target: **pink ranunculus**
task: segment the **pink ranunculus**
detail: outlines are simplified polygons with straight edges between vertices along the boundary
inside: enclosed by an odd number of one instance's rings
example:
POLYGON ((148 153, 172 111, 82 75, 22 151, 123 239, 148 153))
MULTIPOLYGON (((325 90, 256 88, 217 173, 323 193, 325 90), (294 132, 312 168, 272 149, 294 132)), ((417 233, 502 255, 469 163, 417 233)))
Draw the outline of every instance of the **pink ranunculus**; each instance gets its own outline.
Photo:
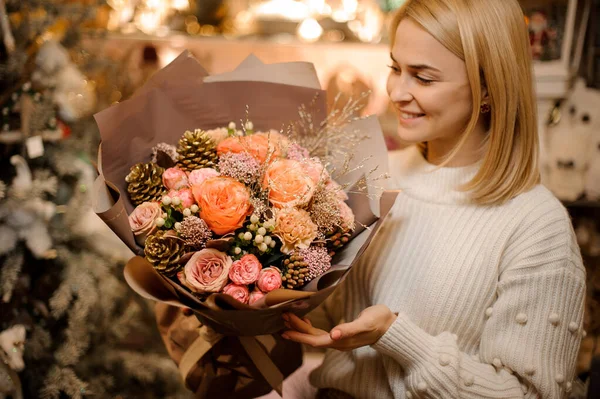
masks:
POLYGON ((189 184, 192 186, 200 185, 202 183, 208 178, 212 177, 219 176, 219 172, 214 169, 210 168, 202 168, 189 172, 188 176, 189 184))
POLYGON ((143 247, 147 237, 154 232, 157 228, 155 220, 161 216, 162 212, 160 204, 156 202, 144 202, 136 207, 129 216, 129 221, 131 229, 134 234, 136 242, 143 247))
POLYGON ((252 291, 249 296, 249 305, 251 305, 255 304, 258 300, 262 299, 265 295, 263 292, 257 289, 256 289, 252 291))
POLYGON ((267 293, 276 289, 280 288, 282 284, 282 279, 280 270, 275 267, 267 267, 269 268, 262 269, 258 276, 257 285, 259 289, 263 292, 267 293))
POLYGON ((256 256, 252 254, 248 254, 233 262, 229 272, 229 277, 232 282, 239 285, 246 285, 254 283, 257 279, 262 266, 260 262, 256 256))
POLYGON ((191 257, 184 267, 183 272, 178 273, 178 277, 182 284, 194 292, 199 293, 220 292, 224 288, 228 281, 228 274, 233 261, 227 254, 215 249, 208 248, 197 252, 191 257))
POLYGON ((248 286, 231 283, 223 288, 223 293, 229 295, 235 299, 242 303, 248 303, 249 299, 249 291, 247 287, 248 286))
POLYGON ((174 197, 178 197, 181 201, 181 206, 184 208, 188 208, 192 206, 192 205, 196 203, 192 191, 188 188, 184 188, 186 189, 177 190, 173 190, 169 191, 168 196, 172 198, 174 197))
POLYGON ((178 190, 189 187, 188 178, 186 172, 176 167, 172 167, 165 170, 162 176, 163 183, 166 188, 170 190, 178 190))

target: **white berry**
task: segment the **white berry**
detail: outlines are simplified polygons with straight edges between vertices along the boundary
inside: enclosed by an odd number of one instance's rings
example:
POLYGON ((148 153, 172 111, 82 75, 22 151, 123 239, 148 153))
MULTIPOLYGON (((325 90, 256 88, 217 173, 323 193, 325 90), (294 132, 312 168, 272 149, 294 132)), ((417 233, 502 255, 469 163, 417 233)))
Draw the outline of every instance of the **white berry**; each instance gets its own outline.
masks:
POLYGON ((259 233, 257 234, 264 235, 262 236, 266 235, 266 229, 264 227, 260 227, 257 232, 259 233))
POLYGON ((164 226, 165 222, 165 219, 161 218, 157 218, 155 221, 155 223, 157 227, 161 227, 164 226))
POLYGON ((234 122, 230 122, 228 126, 228 127, 230 130, 234 130, 236 128, 236 124, 234 122))
POLYGON ((234 249, 234 253, 237 255, 239 255, 242 251, 240 247, 235 247, 234 249))
POLYGON ((178 197, 174 197, 171 199, 171 203, 176 206, 180 205, 181 203, 181 199, 178 197))
POLYGON ((187 217, 190 216, 191 216, 192 213, 190 209, 188 208, 187 208, 183 210, 183 215, 187 217))
POLYGON ((249 120, 246 124, 246 126, 245 126, 247 130, 252 130, 253 128, 253 123, 250 121, 249 120))
POLYGON ((179 231, 181 227, 181 223, 180 222, 176 222, 174 225, 175 230, 179 231))
POLYGON ((260 251, 263 252, 267 251, 268 248, 266 244, 265 243, 261 243, 258 248, 259 248, 260 251))
POLYGON ((244 240, 250 241, 252 238, 252 233, 248 232, 247 231, 244 235, 244 240))
POLYGON ((199 209, 198 205, 194 204, 190 207, 191 212, 196 213, 200 210, 199 209))
POLYGON ((263 241, 266 245, 270 245, 272 241, 272 240, 271 236, 265 236, 263 241))
POLYGON ((264 239, 264 237, 263 236, 259 234, 258 236, 257 234, 254 240, 257 244, 259 244, 263 243, 264 239))
POLYGON ((276 245, 276 241, 273 240, 269 245, 269 247, 274 248, 276 245))
POLYGON ((163 195, 162 202, 163 204, 168 206, 169 205, 171 204, 172 200, 170 197, 165 195, 164 197, 163 195))

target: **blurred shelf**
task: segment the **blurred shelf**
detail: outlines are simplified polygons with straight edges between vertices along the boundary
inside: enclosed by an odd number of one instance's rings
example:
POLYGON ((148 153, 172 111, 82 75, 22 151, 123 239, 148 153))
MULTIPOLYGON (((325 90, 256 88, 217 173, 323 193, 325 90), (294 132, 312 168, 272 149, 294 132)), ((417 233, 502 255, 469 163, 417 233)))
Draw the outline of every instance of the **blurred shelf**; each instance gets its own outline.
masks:
POLYGON ((562 201, 563 205, 567 208, 583 208, 600 209, 600 201, 581 199, 582 200, 570 201, 562 201))

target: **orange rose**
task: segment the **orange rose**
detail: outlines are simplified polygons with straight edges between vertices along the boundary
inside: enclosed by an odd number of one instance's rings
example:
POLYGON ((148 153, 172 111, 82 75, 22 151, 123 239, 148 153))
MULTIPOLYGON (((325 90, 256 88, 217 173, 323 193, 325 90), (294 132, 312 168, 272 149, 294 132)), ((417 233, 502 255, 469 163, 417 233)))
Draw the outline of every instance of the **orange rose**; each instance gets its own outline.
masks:
POLYGON ((210 177, 200 184, 193 187, 192 192, 200 209, 200 216, 214 233, 222 235, 232 232, 243 225, 245 219, 252 211, 252 207, 250 203, 250 195, 248 190, 243 184, 232 178, 231 177, 210 177))
POLYGON ((269 190, 269 200, 274 206, 278 208, 300 206, 306 205, 311 199, 314 193, 316 187, 310 176, 303 170, 302 164, 298 161, 287 159, 277 159, 266 169, 263 186, 269 190))
POLYGON ((281 143, 283 142, 278 133, 271 135, 267 133, 257 133, 251 135, 239 137, 231 137, 224 140, 217 146, 217 152, 218 156, 232 152, 234 153, 247 152, 256 158, 259 162, 264 163, 271 152, 271 160, 280 157, 282 153, 280 149, 281 143))

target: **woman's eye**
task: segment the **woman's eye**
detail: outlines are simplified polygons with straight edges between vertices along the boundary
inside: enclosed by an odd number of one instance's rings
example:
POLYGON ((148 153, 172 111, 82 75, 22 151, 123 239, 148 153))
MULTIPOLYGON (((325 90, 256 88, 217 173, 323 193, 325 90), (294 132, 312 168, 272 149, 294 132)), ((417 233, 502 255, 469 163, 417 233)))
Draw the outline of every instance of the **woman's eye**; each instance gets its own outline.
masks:
POLYGON ((397 67, 393 65, 388 65, 388 66, 394 73, 398 73, 400 72, 400 68, 397 67))
POLYGON ((427 85, 433 83, 433 80, 428 79, 418 76, 416 76, 416 79, 421 83, 425 85, 427 85))

